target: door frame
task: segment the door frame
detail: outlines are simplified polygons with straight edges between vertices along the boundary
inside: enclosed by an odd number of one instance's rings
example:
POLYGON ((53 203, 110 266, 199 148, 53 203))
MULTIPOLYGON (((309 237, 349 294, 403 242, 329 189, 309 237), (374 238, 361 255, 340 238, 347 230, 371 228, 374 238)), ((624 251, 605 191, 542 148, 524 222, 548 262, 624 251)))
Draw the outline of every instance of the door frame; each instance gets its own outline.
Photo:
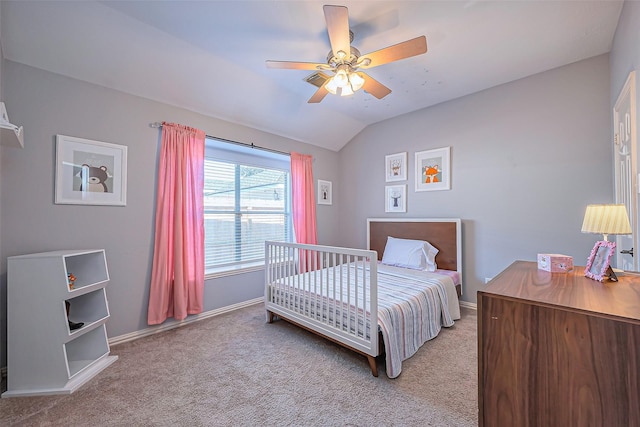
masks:
MULTIPOLYGON (((616 203, 625 203, 626 197, 622 193, 624 189, 619 188, 618 157, 620 141, 619 129, 618 122, 627 120, 624 118, 621 120, 618 112, 623 104, 628 100, 629 104, 629 116, 625 126, 628 130, 630 139, 631 152, 630 156, 631 162, 629 174, 631 174, 631 184, 629 194, 628 212, 632 231, 632 247, 636 252, 631 260, 633 271, 639 271, 638 259, 640 256, 640 247, 638 244, 638 194, 640 177, 637 172, 637 142, 636 113, 636 75, 635 70, 630 72, 628 77, 618 96, 613 108, 613 121, 612 125, 613 129, 614 155, 614 195, 616 203)), ((623 262, 623 258, 630 255, 620 254, 620 250, 628 250, 627 244, 621 245, 620 241, 624 239, 624 236, 616 236, 616 244, 617 248, 616 257, 616 266, 622 269, 623 262)))

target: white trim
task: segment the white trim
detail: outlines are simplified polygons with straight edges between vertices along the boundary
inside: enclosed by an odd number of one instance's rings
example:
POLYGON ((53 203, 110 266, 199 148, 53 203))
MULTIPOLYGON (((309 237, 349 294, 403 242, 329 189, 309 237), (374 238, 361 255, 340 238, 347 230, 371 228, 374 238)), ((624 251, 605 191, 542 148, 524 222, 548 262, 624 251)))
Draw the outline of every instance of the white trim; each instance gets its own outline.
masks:
POLYGON ((264 260, 261 260, 251 263, 248 262, 234 266, 209 269, 208 271, 205 271, 205 280, 213 279, 228 276, 247 273, 257 271, 264 270, 264 260))
POLYGON ((464 301, 460 300, 462 301, 459 301, 460 306, 463 307, 468 308, 473 310, 477 310, 477 304, 475 303, 464 301))
POLYGON ((212 310, 202 313, 196 315, 192 315, 182 321, 178 321, 163 325, 151 327, 126 334, 110 338, 108 341, 110 346, 116 345, 170 330, 190 324, 194 322, 202 320, 219 315, 264 302, 264 297, 260 297, 251 300, 212 310))
MULTIPOLYGON (((111 338, 108 341, 110 346, 111 346, 123 343, 180 327, 202 320, 219 315, 257 304, 264 303, 264 297, 260 297, 251 300, 198 314, 190 316, 186 319, 181 321, 155 327, 152 327, 111 338)), ((7 378, 7 366, 0 368, 0 378, 7 378)))
MULTIPOLYGON (((636 85, 635 70, 632 70, 628 77, 616 100, 612 113, 613 126, 614 176, 614 191, 615 203, 624 203, 627 208, 632 230, 630 237, 621 235, 614 236, 617 247, 626 246, 634 247, 638 239, 638 212, 637 205, 638 193, 637 156, 636 105, 636 85), (619 133, 619 126, 620 122, 625 123, 625 131, 629 131, 631 151, 629 155, 630 166, 631 170, 624 173, 620 170, 621 153, 619 144, 622 137, 619 133), (629 118, 621 117, 627 99, 629 103, 629 118), (620 181, 629 172, 630 185, 620 181)), ((633 257, 628 265, 629 260, 619 251, 616 256, 616 267, 626 270, 638 271, 638 257, 633 257)), ((629 165, 625 165, 624 169, 628 169, 629 165)))
MULTIPOLYGON (((192 316, 180 322, 176 322, 158 327, 150 328, 115 337, 108 339, 110 346, 123 343, 180 327, 201 320, 236 310, 246 307, 264 302, 264 298, 260 297, 255 299, 229 306, 192 316)), ((477 310, 477 304, 465 301, 459 301, 461 307, 477 310)), ((7 366, 0 368, 0 378, 7 378, 7 366)))
MULTIPOLYGON (((243 308, 264 302, 264 298, 260 297, 255 299, 213 310, 207 312, 192 316, 180 322, 176 322, 158 327, 149 328, 131 333, 118 336, 109 339, 109 345, 111 346, 131 341, 183 326, 198 321, 243 308)), ((474 310, 477 310, 477 304, 465 301, 460 301, 460 306, 474 310)), ((0 368, 0 374, 1 378, 7 378, 7 366, 0 368)))

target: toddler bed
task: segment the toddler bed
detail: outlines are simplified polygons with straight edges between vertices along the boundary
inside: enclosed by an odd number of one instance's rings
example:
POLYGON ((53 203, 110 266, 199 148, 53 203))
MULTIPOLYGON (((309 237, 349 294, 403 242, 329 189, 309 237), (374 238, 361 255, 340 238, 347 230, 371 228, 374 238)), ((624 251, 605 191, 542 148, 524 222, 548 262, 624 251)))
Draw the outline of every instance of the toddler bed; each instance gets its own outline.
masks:
POLYGON ((375 357, 386 353, 386 374, 393 379, 400 374, 403 361, 415 354, 422 344, 438 335, 442 326, 449 327, 460 317, 458 298, 461 292, 461 224, 459 219, 367 219, 368 250, 275 242, 265 242, 265 305, 268 323, 278 317, 298 325, 366 356, 373 375, 378 376, 375 357))

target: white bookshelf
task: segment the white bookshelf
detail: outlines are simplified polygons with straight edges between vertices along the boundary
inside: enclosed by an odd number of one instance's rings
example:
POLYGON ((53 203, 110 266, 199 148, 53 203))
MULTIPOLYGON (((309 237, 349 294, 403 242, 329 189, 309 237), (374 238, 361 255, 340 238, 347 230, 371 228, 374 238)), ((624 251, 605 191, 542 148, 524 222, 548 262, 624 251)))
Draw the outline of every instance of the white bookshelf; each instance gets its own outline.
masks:
POLYGON ((7 315, 7 391, 1 397, 29 396, 72 393, 108 366, 117 360, 117 356, 111 356, 106 333, 106 323, 110 315, 105 289, 109 279, 104 249, 75 251, 58 251, 8 257, 7 315), (70 330, 69 321, 85 324, 77 330, 70 330), (77 278, 71 290, 67 279, 69 272, 77 278), (66 301, 70 301, 70 312, 67 318, 66 301))

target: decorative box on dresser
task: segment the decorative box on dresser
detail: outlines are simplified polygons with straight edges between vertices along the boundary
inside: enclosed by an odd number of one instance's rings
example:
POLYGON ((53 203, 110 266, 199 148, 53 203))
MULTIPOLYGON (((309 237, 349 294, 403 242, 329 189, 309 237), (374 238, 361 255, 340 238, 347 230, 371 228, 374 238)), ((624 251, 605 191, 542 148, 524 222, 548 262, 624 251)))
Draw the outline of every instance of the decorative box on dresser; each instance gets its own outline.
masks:
POLYGON ((506 426, 608 426, 640 426, 640 275, 625 273, 619 276, 619 282, 600 282, 584 277, 584 267, 575 267, 572 273, 552 273, 538 269, 535 262, 516 261, 491 281, 484 290, 478 292, 478 337, 479 425, 487 427, 506 426))
POLYGON ((110 315, 106 293, 106 288, 109 278, 104 249, 92 250, 65 250, 8 257, 7 271, 7 390, 1 397, 29 396, 72 393, 116 360, 118 356, 111 356, 106 331, 106 323, 110 315), (71 322, 84 324, 78 329, 71 329, 71 322), (69 273, 75 277, 74 285, 70 286, 68 279, 69 273), (67 301, 69 305, 69 313, 67 316, 67 301))

